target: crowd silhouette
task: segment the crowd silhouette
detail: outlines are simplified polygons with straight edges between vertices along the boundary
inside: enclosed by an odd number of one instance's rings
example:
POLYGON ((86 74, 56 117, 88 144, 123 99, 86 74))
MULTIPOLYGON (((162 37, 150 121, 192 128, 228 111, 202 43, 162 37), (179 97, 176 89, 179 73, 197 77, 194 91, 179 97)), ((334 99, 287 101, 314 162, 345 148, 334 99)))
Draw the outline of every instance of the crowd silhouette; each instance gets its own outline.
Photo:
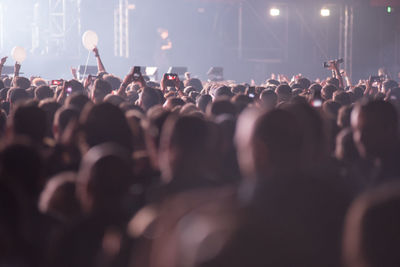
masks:
MULTIPOLYGON (((240 84, 233 81, 201 81, 188 75, 181 81, 177 75, 165 74, 159 82, 151 81, 134 68, 122 79, 106 72, 99 51, 94 48, 99 70, 97 77, 89 76, 79 82, 73 69, 74 79, 47 81, 38 77, 25 78, 19 75, 21 65, 16 62, 14 77, 2 76, 0 83, 1 112, 0 117, 0 265, 15 267, 222 267, 226 266, 317 267, 323 266, 372 267, 400 266, 400 163, 399 123, 400 101, 400 86, 385 73, 354 84, 340 68, 339 61, 330 61, 331 77, 314 82, 299 74, 290 79, 283 75, 274 75, 261 84, 240 84)), ((7 59, 3 57, 0 64, 0 72, 7 59)))

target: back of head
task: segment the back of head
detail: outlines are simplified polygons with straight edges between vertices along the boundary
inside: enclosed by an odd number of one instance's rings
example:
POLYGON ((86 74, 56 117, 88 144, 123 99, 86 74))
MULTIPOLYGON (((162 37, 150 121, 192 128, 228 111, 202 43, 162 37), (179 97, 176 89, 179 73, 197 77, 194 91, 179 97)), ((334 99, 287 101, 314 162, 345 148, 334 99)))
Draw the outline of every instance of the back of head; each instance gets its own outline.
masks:
POLYGON ((299 124, 295 117, 288 112, 283 110, 271 110, 273 111, 263 113, 256 121, 253 131, 252 146, 255 168, 257 176, 264 176, 273 175, 277 173, 283 173, 290 169, 291 171, 295 171, 297 169, 303 146, 303 139, 299 124))
POLYGON ((269 89, 263 91, 260 96, 260 99, 262 106, 268 109, 272 109, 276 106, 278 101, 278 97, 276 93, 273 90, 269 89))
POLYGON ((124 206, 122 202, 126 197, 131 185, 134 183, 132 171, 132 163, 130 157, 130 152, 116 144, 112 143, 107 143, 92 148, 84 157, 82 163, 78 176, 78 197, 82 206, 86 212, 119 212, 124 206))
POLYGON ((59 103, 54 100, 50 98, 40 101, 39 106, 46 114, 47 127, 46 134, 48 137, 52 137, 53 135, 52 128, 55 114, 57 111, 61 106, 59 103))
POLYGON ((175 116, 168 118, 164 125, 162 132, 161 144, 160 167, 164 178, 168 180, 175 178, 182 178, 189 179, 189 177, 182 177, 191 174, 191 179, 200 176, 208 171, 206 166, 210 150, 209 128, 205 120, 194 116, 175 116))
POLYGON ((150 87, 145 87, 142 92, 140 96, 141 107, 146 111, 150 109, 152 107, 156 105, 161 104, 160 101, 160 97, 156 90, 150 87))
POLYGON ((99 103, 102 102, 107 95, 112 93, 112 89, 110 84, 106 81, 101 79, 97 79, 94 84, 93 90, 92 93, 92 99, 95 103, 99 103))
POLYGON ((24 77, 15 77, 13 80, 13 87, 18 87, 26 90, 27 89, 31 86, 30 80, 24 77))
POLYGON ((29 94, 24 89, 20 88, 12 88, 8 91, 9 101, 10 103, 14 105, 27 100, 29 99, 29 94))
POLYGON ((121 83, 121 79, 113 75, 107 74, 109 75, 104 75, 103 78, 106 82, 107 81, 111 86, 112 90, 118 90, 122 82, 121 83))
POLYGON ((218 88, 217 88, 214 93, 214 97, 216 98, 221 97, 227 97, 229 98, 233 96, 233 92, 232 94, 230 87, 226 86, 222 86, 218 88))
POLYGON ((36 143, 41 143, 45 136, 47 127, 46 114, 43 110, 38 107, 32 106, 19 106, 14 112, 12 116, 12 126, 13 134, 19 136, 19 135, 28 137, 32 141, 36 143))
POLYGON ((79 118, 79 112, 77 109, 69 107, 63 107, 58 110, 55 115, 54 120, 54 125, 57 129, 57 133, 60 137, 70 122, 74 120, 78 120, 79 118))
POLYGON ((184 81, 185 88, 186 87, 190 86, 193 87, 197 92, 201 92, 201 91, 203 88, 203 86, 200 80, 196 78, 191 78, 188 80, 184 81))
POLYGON ((23 194, 30 199, 35 199, 38 195, 41 189, 42 183, 41 177, 42 165, 42 160, 36 149, 31 146, 22 144, 13 144, 6 147, 1 153, 1 177, 6 180, 9 185, 17 187, 15 189, 23 194))
POLYGON ((339 80, 336 78, 330 77, 332 78, 327 79, 327 84, 333 85, 337 88, 339 88, 339 80))
POLYGON ((323 121, 319 113, 307 103, 298 102, 288 105, 281 107, 290 112, 296 118, 299 123, 299 129, 303 132, 302 136, 304 139, 303 155, 301 159, 303 161, 303 165, 313 168, 318 162, 322 160, 326 157, 328 152, 327 141, 327 136, 325 126, 323 121))
POLYGON ((210 117, 215 117, 219 115, 225 114, 229 114, 235 117, 237 114, 237 110, 235 106, 232 102, 227 99, 217 99, 211 104, 207 107, 207 115, 210 117))
POLYGON ((347 106, 345 105, 350 105, 352 101, 350 96, 347 92, 343 91, 336 91, 333 95, 333 100, 341 105, 347 106))
POLYGON ((361 87, 356 87, 352 89, 354 96, 354 101, 356 101, 362 98, 364 94, 364 89, 361 87))
POLYGON ((67 97, 65 105, 69 107, 72 107, 77 109, 80 111, 82 111, 87 103, 90 102, 89 98, 85 95, 82 93, 77 92, 72 94, 68 97, 67 97))
POLYGON ((82 113, 80 120, 83 125, 86 143, 91 147, 109 142, 114 142, 129 150, 133 150, 132 137, 131 132, 123 112, 119 108, 112 104, 108 103, 102 103, 86 108, 82 113))
POLYGON ((292 89, 289 85, 283 84, 281 85, 279 85, 276 89, 276 91, 275 91, 278 97, 278 102, 286 102, 290 101, 290 100, 292 96, 292 89))
POLYGON ((308 89, 310 87, 311 83, 309 79, 303 77, 303 78, 298 79, 297 83, 299 84, 301 89, 308 89))
POLYGON ((201 95, 197 100, 197 107, 202 111, 205 113, 206 111, 207 106, 212 102, 212 97, 209 95, 201 95))
POLYGON ((362 104, 356 105, 351 116, 351 122, 355 135, 355 141, 360 153, 365 156, 379 157, 377 158, 387 157, 395 150, 398 142, 398 116, 396 110, 391 103, 380 100, 375 100, 362 104))
POLYGON ((53 98, 54 96, 54 91, 48 86, 42 85, 38 87, 37 87, 34 92, 35 98, 39 100, 39 101, 48 98, 53 98))
POLYGON ((326 85, 322 88, 321 94, 322 96, 325 100, 331 100, 333 98, 333 94, 337 89, 338 88, 334 85, 330 84, 326 85))
POLYGON ((341 106, 341 104, 335 101, 330 100, 323 102, 322 108, 325 114, 328 118, 333 120, 336 122, 339 110, 341 106))
POLYGON ((82 83, 74 79, 72 80, 70 80, 69 83, 71 87, 72 91, 72 93, 84 93, 85 91, 84 87, 82 83))
POLYGON ((400 219, 400 189, 399 184, 389 184, 364 194, 355 201, 348 212, 344 236, 344 257, 346 266, 353 267, 388 267, 400 265, 400 255, 397 250, 400 246, 400 235, 399 231, 400 219))

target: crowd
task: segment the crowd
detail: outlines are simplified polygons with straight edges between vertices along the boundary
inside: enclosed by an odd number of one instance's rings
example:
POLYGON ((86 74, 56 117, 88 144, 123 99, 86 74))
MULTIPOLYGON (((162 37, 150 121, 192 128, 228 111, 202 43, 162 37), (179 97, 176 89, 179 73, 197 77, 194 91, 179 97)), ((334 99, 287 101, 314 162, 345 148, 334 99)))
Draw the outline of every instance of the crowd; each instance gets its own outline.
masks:
MULTIPOLYGON (((98 76, 66 81, 47 81, 39 77, 26 78, 19 75, 20 64, 16 63, 14 78, 3 76, 0 82, 0 266, 15 267, 219 267, 230 266, 317 267, 324 266, 373 267, 400 266, 400 157, 399 134, 400 89, 398 83, 384 73, 353 85, 336 61, 328 62, 333 76, 323 80, 311 81, 300 74, 289 79, 283 75, 273 76, 260 85, 235 83, 230 81, 201 81, 188 73, 182 81, 176 76, 164 75, 159 84, 136 72, 134 67, 123 80, 106 72, 98 51, 94 49, 99 69, 98 76)), ((4 57, 0 63, 0 71, 8 59, 4 57)))

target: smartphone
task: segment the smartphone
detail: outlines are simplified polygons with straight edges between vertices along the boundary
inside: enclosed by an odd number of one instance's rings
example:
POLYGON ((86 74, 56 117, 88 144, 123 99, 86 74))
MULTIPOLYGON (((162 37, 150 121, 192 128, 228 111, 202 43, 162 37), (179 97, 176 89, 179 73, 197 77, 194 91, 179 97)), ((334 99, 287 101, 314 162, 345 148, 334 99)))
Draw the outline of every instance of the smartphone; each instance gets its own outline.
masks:
POLYGON ((247 90, 247 95, 251 98, 255 98, 256 94, 256 88, 253 86, 249 86, 247 90))
POLYGON ((52 86, 57 86, 62 85, 63 81, 61 80, 52 80, 51 83, 52 86))
POLYGON ((166 73, 164 77, 166 78, 164 78, 165 82, 165 85, 168 87, 175 87, 177 78, 178 78, 178 75, 173 73, 166 73))
POLYGON ((134 81, 138 81, 140 79, 141 75, 141 67, 139 66, 135 66, 134 68, 133 75, 133 79, 134 81))
POLYGON ((312 106, 316 108, 318 108, 322 107, 323 101, 320 99, 314 99, 312 102, 312 106))

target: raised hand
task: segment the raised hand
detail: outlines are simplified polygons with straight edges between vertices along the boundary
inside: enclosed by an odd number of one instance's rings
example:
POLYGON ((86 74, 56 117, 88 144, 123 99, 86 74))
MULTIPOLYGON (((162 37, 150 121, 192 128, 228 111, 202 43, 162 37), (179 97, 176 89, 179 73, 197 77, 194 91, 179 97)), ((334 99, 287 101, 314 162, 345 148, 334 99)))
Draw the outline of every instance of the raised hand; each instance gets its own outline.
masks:
POLYGON ((0 63, 1 67, 2 65, 3 67, 6 62, 8 57, 7 56, 2 58, 1 58, 0 63))
POLYGON ((19 76, 19 73, 21 68, 21 64, 17 62, 15 62, 14 69, 14 75, 15 77, 19 76))
POLYGON ((100 56, 99 55, 99 52, 97 47, 94 47, 92 51, 93 51, 96 57, 100 56))

